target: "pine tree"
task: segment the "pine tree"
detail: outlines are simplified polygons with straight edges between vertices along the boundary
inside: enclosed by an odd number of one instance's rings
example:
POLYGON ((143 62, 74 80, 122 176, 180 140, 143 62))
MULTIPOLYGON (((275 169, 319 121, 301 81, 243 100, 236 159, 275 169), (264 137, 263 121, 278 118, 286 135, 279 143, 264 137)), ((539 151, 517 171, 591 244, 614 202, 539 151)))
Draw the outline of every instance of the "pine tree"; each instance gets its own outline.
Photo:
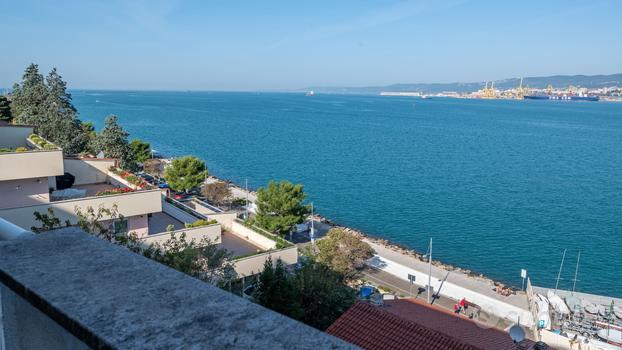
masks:
POLYGON ((0 95, 0 121, 9 122, 11 122, 13 118, 12 115, 10 105, 10 101, 5 97, 7 96, 0 95))
POLYGON ((15 84, 12 96, 11 110, 17 124, 28 124, 36 126, 38 134, 61 147, 66 154, 75 154, 82 152, 87 142, 87 137, 82 130, 81 122, 77 117, 77 112, 71 101, 71 96, 66 89, 66 84, 54 67, 45 80, 40 73, 36 64, 31 64, 24 73, 21 84, 15 84))
POLYGON ((44 112, 45 101, 47 97, 47 88, 45 84, 44 77, 39 73, 38 66, 33 63, 27 67, 22 78, 21 84, 15 84, 13 88, 11 108, 16 123, 21 124, 26 124, 37 125, 42 124, 43 120, 41 119, 44 112))
POLYGON ((128 133, 117 123, 117 116, 111 115, 105 119, 105 127, 97 136, 95 143, 95 152, 103 152, 106 157, 115 158, 120 159, 122 167, 129 170, 133 170, 135 167, 135 161, 132 150, 128 142, 128 133))

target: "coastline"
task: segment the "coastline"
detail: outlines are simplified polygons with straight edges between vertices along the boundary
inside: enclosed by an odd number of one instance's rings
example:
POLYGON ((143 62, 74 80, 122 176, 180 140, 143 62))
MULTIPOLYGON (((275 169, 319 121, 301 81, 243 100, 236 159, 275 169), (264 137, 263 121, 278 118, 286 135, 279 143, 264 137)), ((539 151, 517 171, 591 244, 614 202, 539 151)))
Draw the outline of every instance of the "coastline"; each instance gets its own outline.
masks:
MULTIPOLYGON (((353 234, 361 239, 382 247, 408 258, 412 258, 427 263, 427 261, 421 253, 413 249, 394 243, 389 240, 366 233, 358 229, 342 225, 318 213, 314 213, 312 220, 325 224, 333 228, 340 229, 353 234)), ((478 281, 492 285, 508 293, 514 294, 521 289, 502 281, 495 280, 487 276, 483 273, 473 271, 473 270, 464 268, 433 259, 431 264, 435 267, 449 272, 463 274, 478 281)), ((245 189, 234 181, 216 176, 211 174, 209 178, 228 183, 230 187, 241 193, 246 193, 245 189)), ((248 189, 249 197, 256 197, 256 191, 248 189)), ((248 199, 254 201, 252 198, 248 199)))

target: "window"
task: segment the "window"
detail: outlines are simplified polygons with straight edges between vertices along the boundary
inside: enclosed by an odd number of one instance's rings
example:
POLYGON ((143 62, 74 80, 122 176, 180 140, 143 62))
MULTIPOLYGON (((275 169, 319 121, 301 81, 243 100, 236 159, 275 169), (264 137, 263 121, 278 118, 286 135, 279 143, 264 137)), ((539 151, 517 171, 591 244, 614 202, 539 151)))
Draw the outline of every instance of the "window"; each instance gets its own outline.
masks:
POLYGON ((113 223, 112 228, 114 233, 117 234, 126 234, 128 231, 128 220, 126 219, 117 219, 113 221, 113 223))

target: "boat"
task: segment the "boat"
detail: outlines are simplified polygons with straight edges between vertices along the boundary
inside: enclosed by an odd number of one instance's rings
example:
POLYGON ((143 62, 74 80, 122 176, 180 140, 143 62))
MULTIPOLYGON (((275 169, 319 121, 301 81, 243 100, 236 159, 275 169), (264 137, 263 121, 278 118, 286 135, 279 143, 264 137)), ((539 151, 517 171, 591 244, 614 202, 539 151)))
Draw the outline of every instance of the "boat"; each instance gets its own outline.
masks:
POLYGON ((311 90, 305 94, 307 95, 305 96, 314 96, 315 94, 316 93, 312 90, 311 90))
POLYGON ((593 314, 595 315, 599 313, 599 309, 597 305, 584 299, 581 302, 584 309, 587 313, 593 314))
POLYGON ((537 313, 537 324, 538 328, 543 328, 550 329, 550 325, 549 304, 547 298, 540 294, 537 294, 538 299, 535 299, 535 304, 536 302, 538 312, 537 313))
POLYGON ((547 298, 549 302, 549 303, 553 308, 554 310, 563 315, 568 315, 570 314, 570 310, 561 298, 551 290, 547 290, 547 298))
POLYGON ((565 298, 565 302, 569 310, 573 312, 574 313, 581 313, 583 309, 581 301, 579 298, 572 296, 568 296, 565 298))
POLYGON ((532 100, 551 100, 572 101, 599 101, 599 96, 593 95, 571 94, 536 94, 532 95, 524 95, 522 98, 532 100))
POLYGON ((617 346, 622 346, 622 331, 615 329, 602 329, 597 332, 598 337, 610 344, 617 346))

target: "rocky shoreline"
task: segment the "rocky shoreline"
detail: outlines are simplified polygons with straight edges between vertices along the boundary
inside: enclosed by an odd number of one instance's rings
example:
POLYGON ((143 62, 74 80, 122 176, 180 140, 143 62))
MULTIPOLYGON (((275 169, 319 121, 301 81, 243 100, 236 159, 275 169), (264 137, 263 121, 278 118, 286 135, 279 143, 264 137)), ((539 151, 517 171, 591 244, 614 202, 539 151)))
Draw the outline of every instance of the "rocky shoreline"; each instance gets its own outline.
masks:
MULTIPOLYGON (((313 220, 321 222, 335 228, 341 229, 358 237, 382 246, 402 255, 414 258, 423 262, 427 262, 423 255, 412 249, 401 246, 388 240, 371 236, 359 230, 349 227, 343 226, 321 215, 315 214, 313 220)), ((492 279, 481 273, 478 273, 471 270, 444 263, 437 260, 433 260, 432 265, 447 271, 465 274, 467 276, 489 284, 495 287, 500 294, 513 294, 520 289, 492 279)), ((240 191, 244 192, 246 190, 232 181, 211 175, 215 178, 226 183, 240 191)), ((249 190, 250 194, 256 195, 256 192, 249 190)))

